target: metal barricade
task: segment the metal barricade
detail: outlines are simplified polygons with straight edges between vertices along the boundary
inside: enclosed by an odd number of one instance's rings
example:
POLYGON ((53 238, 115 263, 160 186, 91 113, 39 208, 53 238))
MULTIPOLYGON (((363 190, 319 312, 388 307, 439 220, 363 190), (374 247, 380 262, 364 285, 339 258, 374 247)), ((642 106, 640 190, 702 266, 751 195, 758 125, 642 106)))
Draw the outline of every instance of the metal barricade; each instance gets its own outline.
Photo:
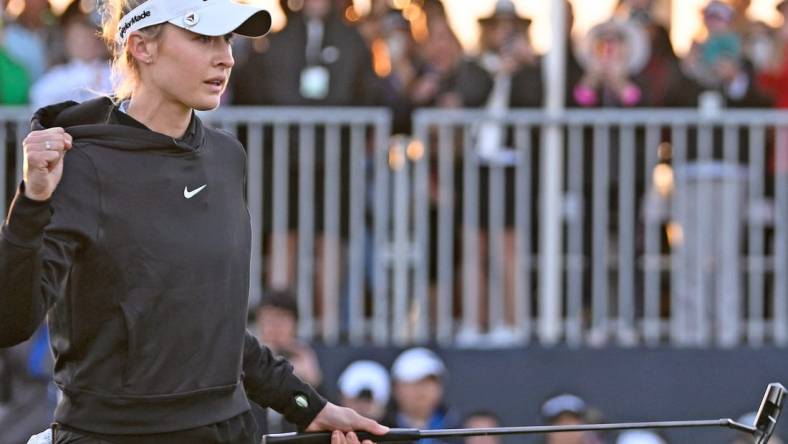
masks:
MULTIPOLYGON (((777 111, 727 111, 711 117, 692 110, 616 110, 570 111, 552 118, 539 111, 514 111, 496 120, 478 110, 421 110, 415 113, 413 137, 391 137, 389 112, 381 109, 227 107, 201 116, 209 124, 233 132, 248 149, 247 197, 253 224, 251 301, 256 304, 264 287, 288 287, 296 292, 300 312, 299 333, 303 339, 337 343, 395 345, 431 342, 462 346, 519 346, 527 344, 724 346, 774 344, 788 346, 788 113, 777 111), (548 202, 562 209, 558 261, 545 258, 543 209, 548 202), (551 193, 546 180, 556 166, 547 163, 546 150, 559 150, 561 192, 551 193), (562 135, 555 146, 547 147, 546 128, 558 126, 562 135), (560 276, 557 294, 543 281, 546 275, 560 276), (546 264, 559 264, 559 270, 546 270, 546 264)), ((21 141, 28 131, 29 109, 0 107, 0 140, 8 150, 0 159, 0 195, 10 196, 21 175, 21 141)))
POLYGON ((12 106, 0 106, 0 145, 3 153, 0 157, 0 201, 3 205, 0 214, 5 215, 16 185, 21 181, 22 171, 22 163, 21 148, 23 140, 30 130, 30 124, 31 112, 28 107, 12 106))
POLYGON ((386 202, 388 144, 390 136, 390 115, 387 110, 366 108, 295 108, 229 107, 204 114, 207 123, 234 132, 247 148, 248 166, 247 195, 253 222, 252 303, 259 301, 262 288, 290 288, 296 292, 299 312, 299 334, 302 338, 336 344, 343 338, 352 343, 361 343, 372 339, 381 344, 388 342, 390 328, 387 318, 386 282, 382 277, 376 280, 375 297, 368 297, 373 264, 366 260, 371 237, 376 251, 388 249, 387 214, 383 209, 370 209, 370 202, 386 202), (374 311, 373 321, 367 311, 374 311))
POLYGON ((413 237, 421 256, 417 264, 436 262, 433 273, 415 272, 411 302, 421 317, 415 340, 474 346, 521 345, 534 340, 551 345, 557 340, 570 345, 642 345, 716 346, 788 344, 787 236, 788 162, 788 113, 776 111, 726 111, 717 115, 704 115, 695 110, 604 110, 570 111, 553 118, 539 111, 515 111, 495 120, 481 111, 419 110, 414 117, 415 137, 428 153, 413 165, 413 237), (557 295, 539 291, 546 271, 539 241, 546 229, 540 214, 547 201, 562 203, 561 290, 557 295), (560 125, 565 141, 557 146, 545 146, 547 126, 560 125), (559 194, 546 194, 546 176, 557 172, 565 179, 559 194), (547 149, 560 150, 561 165, 544 164, 547 149), (491 136, 490 126, 498 126, 498 135, 491 136))

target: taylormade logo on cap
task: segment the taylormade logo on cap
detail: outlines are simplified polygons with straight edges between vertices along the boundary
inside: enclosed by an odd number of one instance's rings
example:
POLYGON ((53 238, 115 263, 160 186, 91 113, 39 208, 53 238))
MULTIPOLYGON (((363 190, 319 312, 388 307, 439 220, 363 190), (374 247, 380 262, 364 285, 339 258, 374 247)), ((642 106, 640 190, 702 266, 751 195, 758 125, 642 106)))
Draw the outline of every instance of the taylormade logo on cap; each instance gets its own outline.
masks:
POLYGON ((127 21, 120 26, 119 31, 119 38, 124 39, 126 33, 134 24, 152 16, 149 10, 146 10, 139 14, 129 17, 127 21))

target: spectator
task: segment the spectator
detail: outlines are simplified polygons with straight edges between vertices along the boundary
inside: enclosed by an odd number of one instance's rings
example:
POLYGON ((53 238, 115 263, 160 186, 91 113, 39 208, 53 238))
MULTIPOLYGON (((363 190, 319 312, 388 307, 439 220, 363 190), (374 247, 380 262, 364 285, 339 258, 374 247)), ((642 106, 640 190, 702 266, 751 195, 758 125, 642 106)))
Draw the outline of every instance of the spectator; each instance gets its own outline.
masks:
POLYGON ((2 44, 3 42, 2 28, 0 28, 0 104, 7 105, 13 105, 26 104, 28 101, 28 93, 30 85, 29 75, 26 69, 12 57, 2 44))
MULTIPOLYGON (((443 404, 444 385, 447 374, 446 368, 442 360, 431 350, 424 348, 411 348, 400 354, 392 365, 391 374, 394 384, 394 396, 396 403, 396 411, 393 418, 390 418, 387 425, 403 428, 415 428, 425 430, 455 428, 459 427, 459 421, 455 414, 443 404)), ((437 443, 435 439, 422 440, 422 443, 437 443)))
MULTIPOLYGON (((274 354, 288 360, 293 366, 294 374, 317 389, 322 381, 322 373, 314 350, 307 344, 301 342, 297 338, 298 312, 294 294, 288 291, 272 290, 265 293, 256 311, 256 323, 258 338, 262 343, 269 347, 274 354)), ((295 426, 285 421, 284 417, 272 409, 261 410, 254 407, 253 413, 260 427, 268 433, 275 433, 296 431, 295 426)))
POLYGON ((616 441, 616 444, 667 444, 667 441, 660 435, 654 432, 646 430, 633 430, 620 433, 616 441))
POLYGON ((662 24, 657 21, 654 12, 655 0, 620 0, 619 14, 634 26, 640 27, 646 33, 648 41, 649 55, 647 62, 637 77, 640 84, 649 85, 641 90, 643 95, 642 104, 649 107, 678 106, 694 106, 694 98, 683 93, 689 80, 681 72, 679 60, 673 48, 668 29, 662 24))
POLYGON ((747 63, 752 65, 757 69, 762 69, 769 60, 769 54, 774 50, 773 45, 772 30, 767 24, 750 18, 747 13, 752 3, 752 0, 729 0, 734 12, 734 16, 732 25, 733 29, 742 39, 743 53, 747 63))
POLYGON ((541 105, 543 92, 541 70, 535 51, 531 45, 528 33, 531 20, 518 15, 512 0, 498 0, 492 15, 480 19, 481 30, 480 39, 480 55, 462 64, 458 77, 458 88, 464 106, 473 107, 485 106, 489 108, 504 109, 511 107, 537 107, 541 105))
POLYGON ((761 21, 755 21, 752 26, 750 34, 744 42, 744 51, 747 61, 755 71, 760 71, 768 69, 769 65, 774 59, 776 54, 780 53, 782 44, 778 30, 761 21))
POLYGON ((384 105, 393 111, 393 134, 411 134, 411 115, 413 107, 408 97, 408 92, 417 74, 416 42, 413 37, 410 23, 405 19, 400 11, 394 10, 388 10, 379 17, 369 16, 362 25, 366 30, 371 51, 374 70, 378 78, 376 94, 378 98, 376 102, 384 105))
POLYGON ((767 107, 771 105, 771 100, 760 92, 755 81, 754 73, 744 57, 741 37, 736 33, 733 27, 734 11, 732 7, 718 0, 712 0, 704 10, 704 20, 709 36, 703 43, 695 45, 685 61, 690 71, 704 89, 719 91, 726 107, 767 107))
MULTIPOLYGON (((552 426, 565 426, 587 424, 588 407, 584 400, 575 395, 569 394, 562 394, 557 396, 550 398, 544 402, 541 408, 541 415, 545 423, 552 426)), ((598 435, 592 432, 565 432, 548 434, 544 444, 599 444, 602 442, 598 435)))
POLYGON ((259 340, 269 347, 274 354, 284 357, 293 364, 295 374, 303 380, 313 386, 318 387, 322 381, 322 375, 316 355, 310 346, 297 339, 298 311, 294 295, 291 291, 271 290, 264 295, 261 302, 256 311, 256 323, 259 340))
POLYGON ((17 15, 11 16, 7 7, 11 0, 1 0, 2 4, 0 11, 6 12, 3 18, 4 26, 4 35, 3 44, 10 57, 15 60, 24 67, 31 81, 37 80, 47 69, 51 58, 46 49, 54 39, 52 35, 53 27, 46 27, 54 22, 53 15, 49 6, 48 0, 27 0, 22 3, 22 8, 17 15))
MULTIPOLYGON (((519 16, 512 0, 498 0, 492 14, 479 20, 481 27, 479 56, 465 61, 460 65, 457 76, 457 90, 465 107, 484 107, 490 119, 479 122, 475 129, 476 148, 477 154, 483 165, 480 172, 481 196, 488 196, 491 167, 504 167, 505 181, 504 199, 506 203, 503 232, 490 232, 489 227, 489 207, 487 199, 481 199, 479 211, 482 231, 480 237, 480 251, 486 252, 494 236, 502 236, 503 251, 501 257, 492 257, 488 254, 481 254, 480 279, 481 292, 479 316, 482 324, 488 319, 487 309, 491 295, 487 291, 489 262, 497 261, 500 265, 502 280, 501 288, 503 297, 505 322, 498 325, 491 325, 489 338, 494 345, 511 345, 517 338, 515 331, 516 298, 515 293, 516 262, 514 221, 515 207, 515 155, 507 129, 497 121, 505 115, 510 108, 541 107, 543 95, 541 66, 529 39, 530 18, 519 16)), ((473 341, 472 336, 462 340, 473 341)))
POLYGON ((391 392, 391 382, 387 369, 375 361, 361 360, 352 363, 343 371, 338 380, 338 385, 340 393, 340 405, 351 408, 363 416, 379 421, 384 419, 391 392))
POLYGON ((112 91, 111 74, 106 47, 98 37, 100 22, 97 11, 86 11, 82 9, 83 1, 74 0, 61 15, 60 19, 64 40, 67 63, 53 67, 35 82, 31 90, 31 103, 35 109, 51 104, 72 100, 79 102, 104 94, 108 94, 112 91))
POLYGON ((711 0, 703 10, 704 25, 708 34, 704 41, 693 43, 689 53, 684 59, 684 70, 704 89, 722 89, 725 81, 722 77, 730 75, 738 70, 735 65, 741 65, 742 51, 742 39, 733 26, 735 12, 730 5, 720 0, 711 0))
POLYGON ((309 105, 339 106, 370 105, 368 101, 370 86, 373 76, 369 51, 358 31, 344 23, 332 4, 331 0, 305 0, 301 10, 286 8, 287 24, 281 31, 271 36, 266 51, 251 53, 243 66, 238 66, 234 72, 233 103, 241 105, 273 105, 286 106, 309 105))
MULTIPOLYGON (((463 422, 463 428, 494 428, 500 426, 500 420, 496 414, 490 411, 480 410, 469 414, 463 422)), ((500 436, 476 436, 474 437, 469 437, 464 440, 465 444, 501 444, 502 440, 500 436)))
POLYGON ((777 9, 783 17, 783 23, 776 33, 778 42, 770 60, 766 67, 758 76, 758 85, 766 92, 775 98, 775 105, 779 108, 788 108, 788 57, 785 56, 788 54, 788 0, 784 0, 777 5, 777 9))
POLYGON ((56 402, 56 390, 52 383, 52 371, 53 361, 46 326, 42 326, 29 340, 15 347, 0 350, 0 431, 0 444, 21 444, 26 442, 30 436, 50 426, 56 402))
POLYGON ((574 99, 580 106, 587 107, 605 106, 610 107, 630 107, 642 105, 644 85, 640 84, 635 77, 642 70, 649 59, 650 48, 648 38, 644 30, 630 22, 613 19, 592 28, 578 47, 578 57, 586 72, 573 92, 574 99))
MULTIPOLYGON (((457 70, 463 55, 463 50, 445 15, 438 12, 438 6, 430 6, 431 9, 427 10, 425 4, 425 11, 434 11, 428 14, 428 37, 420 46, 420 57, 422 62, 419 67, 416 78, 410 90, 409 98, 415 107, 446 107, 454 108, 462 106, 462 100, 457 91, 457 70)), ((436 5, 435 1, 429 5, 436 5)))

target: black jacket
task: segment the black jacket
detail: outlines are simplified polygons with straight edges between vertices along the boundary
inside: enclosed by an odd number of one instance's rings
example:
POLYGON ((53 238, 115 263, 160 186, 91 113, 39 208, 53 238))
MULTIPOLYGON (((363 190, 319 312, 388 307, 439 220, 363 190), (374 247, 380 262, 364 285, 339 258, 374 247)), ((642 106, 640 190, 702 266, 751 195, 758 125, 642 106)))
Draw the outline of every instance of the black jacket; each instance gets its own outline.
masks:
MULTIPOLYGON (((470 59, 463 61, 459 68, 457 76, 457 88, 464 106, 469 107, 484 107, 494 86, 495 78, 475 60, 470 59)), ((543 86, 541 64, 525 65, 512 74, 510 95, 508 105, 512 108, 526 108, 541 107, 543 99, 543 86)))
POLYGON ((377 104, 373 97, 377 83, 372 67, 370 52, 357 30, 343 23, 342 19, 332 14, 324 20, 324 35, 320 59, 312 62, 326 68, 329 74, 328 96, 321 100, 303 98, 300 92, 301 72, 311 64, 306 59, 307 25, 302 14, 290 14, 286 28, 268 37, 270 41, 265 53, 251 52, 246 60, 235 68, 231 81, 233 103, 239 105, 308 106, 368 106, 377 104))
POLYGON ((74 147, 65 155, 63 177, 49 202, 27 200, 20 187, 0 236, 0 346, 9 346, 29 338, 47 313, 55 359, 55 381, 64 393, 55 413, 55 420, 76 428, 99 433, 122 434, 160 433, 187 429, 226 420, 249 409, 248 398, 283 412, 287 419, 305 428, 326 403, 313 389, 293 375, 290 363, 276 359, 245 330, 249 280, 250 218, 244 198, 246 154, 238 141, 228 133, 203 127, 196 115, 182 141, 145 129, 117 124, 118 112, 107 97, 78 105, 71 103, 43 109, 34 116, 34 128, 62 126, 74 137, 74 147), (298 407, 299 393, 305 395, 308 407, 298 407))

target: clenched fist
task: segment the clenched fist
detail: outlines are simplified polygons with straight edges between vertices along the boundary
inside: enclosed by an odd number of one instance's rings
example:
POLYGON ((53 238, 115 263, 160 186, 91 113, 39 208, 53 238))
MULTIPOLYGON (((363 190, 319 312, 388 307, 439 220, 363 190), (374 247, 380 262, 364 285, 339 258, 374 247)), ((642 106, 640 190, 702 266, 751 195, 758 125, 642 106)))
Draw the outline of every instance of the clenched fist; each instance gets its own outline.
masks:
POLYGON ((43 201, 49 199, 61 180, 63 169, 63 157, 65 152, 71 148, 73 138, 62 128, 57 127, 44 130, 33 131, 23 140, 24 156, 24 170, 25 196, 34 200, 43 201))

